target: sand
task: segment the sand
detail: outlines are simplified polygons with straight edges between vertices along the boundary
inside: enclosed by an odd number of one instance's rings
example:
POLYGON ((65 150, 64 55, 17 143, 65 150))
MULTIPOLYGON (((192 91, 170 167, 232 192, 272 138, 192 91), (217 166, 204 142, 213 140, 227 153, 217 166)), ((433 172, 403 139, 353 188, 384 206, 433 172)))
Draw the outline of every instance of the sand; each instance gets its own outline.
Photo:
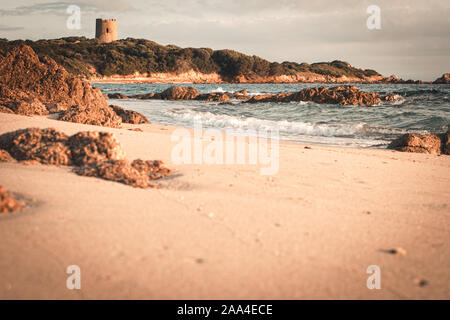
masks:
POLYGON ((0 216, 0 299, 95 299, 99 298, 128 299, 360 299, 450 298, 450 156, 403 153, 397 151, 316 146, 306 149, 304 145, 284 142, 280 144, 279 173, 272 176, 260 175, 258 165, 177 165, 170 162, 173 145, 169 137, 174 128, 157 125, 136 125, 145 132, 90 126, 54 120, 49 117, 29 117, 0 113, 0 133, 27 127, 54 127, 69 134, 85 130, 113 131, 130 158, 161 159, 175 172, 174 176, 161 181, 162 189, 138 189, 118 183, 75 175, 69 167, 0 163, 0 184, 25 203, 25 207, 16 213, 0 216), (81 270, 81 290, 67 290, 66 267, 77 264, 81 270), (381 289, 369 290, 366 285, 369 265, 378 265, 381 271, 381 289), (398 252, 394 254, 387 252, 396 248, 398 252))

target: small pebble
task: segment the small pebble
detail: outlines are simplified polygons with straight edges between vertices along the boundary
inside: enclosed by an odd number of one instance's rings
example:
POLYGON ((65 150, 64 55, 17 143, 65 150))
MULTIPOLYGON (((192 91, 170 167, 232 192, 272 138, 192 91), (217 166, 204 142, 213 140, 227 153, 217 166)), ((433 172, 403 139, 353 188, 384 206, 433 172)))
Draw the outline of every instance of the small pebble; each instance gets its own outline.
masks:
POLYGON ((424 279, 416 278, 414 280, 414 284, 420 287, 424 287, 424 286, 428 285, 428 281, 424 279))

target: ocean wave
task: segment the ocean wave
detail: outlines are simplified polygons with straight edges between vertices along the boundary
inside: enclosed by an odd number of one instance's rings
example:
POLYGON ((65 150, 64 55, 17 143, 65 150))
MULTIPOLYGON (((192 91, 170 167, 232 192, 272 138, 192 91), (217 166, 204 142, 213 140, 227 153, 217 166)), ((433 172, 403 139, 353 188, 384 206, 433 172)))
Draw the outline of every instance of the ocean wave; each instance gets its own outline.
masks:
POLYGON ((446 94, 446 93, 440 90, 434 89, 426 89, 422 90, 417 90, 397 91, 393 93, 396 94, 406 97, 418 96, 430 94, 435 95, 446 94))
POLYGON ((363 122, 354 124, 317 124, 308 122, 304 122, 281 120, 277 121, 271 120, 266 120, 243 116, 239 117, 224 115, 213 114, 209 112, 199 112, 189 109, 171 109, 166 111, 169 116, 181 122, 192 125, 196 121, 200 121, 203 127, 242 130, 279 130, 281 135, 302 135, 328 137, 354 137, 394 135, 405 133, 404 130, 373 126, 363 122))

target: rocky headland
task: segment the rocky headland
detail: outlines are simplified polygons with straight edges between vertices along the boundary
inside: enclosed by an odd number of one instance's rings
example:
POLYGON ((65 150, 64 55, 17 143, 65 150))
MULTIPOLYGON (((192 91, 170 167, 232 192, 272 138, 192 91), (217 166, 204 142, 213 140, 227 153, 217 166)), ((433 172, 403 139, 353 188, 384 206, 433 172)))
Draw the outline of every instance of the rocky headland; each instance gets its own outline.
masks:
POLYGON ((30 116, 35 115, 45 115, 56 113, 60 120, 95 125, 119 128, 122 122, 127 123, 148 123, 147 119, 141 114, 115 106, 108 106, 105 97, 98 88, 93 88, 89 82, 70 73, 52 59, 47 57, 39 57, 28 45, 19 45, 14 47, 3 56, 0 56, 0 72, 2 76, 0 80, 0 112, 12 113, 30 116))
POLYGON ((418 84, 427 83, 419 80, 403 80, 394 75, 390 76, 385 76, 371 69, 356 68, 347 62, 337 60, 330 62, 307 63, 285 62, 271 62, 253 55, 248 55, 232 50, 214 50, 207 48, 182 48, 172 45, 165 46, 149 40, 128 38, 110 43, 102 43, 94 39, 87 39, 83 37, 70 37, 61 39, 30 41, 14 41, 0 40, 0 54, 4 54, 16 46, 25 44, 31 47, 41 57, 46 56, 53 59, 60 65, 73 74, 81 76, 93 82, 168 83, 414 83, 418 84))

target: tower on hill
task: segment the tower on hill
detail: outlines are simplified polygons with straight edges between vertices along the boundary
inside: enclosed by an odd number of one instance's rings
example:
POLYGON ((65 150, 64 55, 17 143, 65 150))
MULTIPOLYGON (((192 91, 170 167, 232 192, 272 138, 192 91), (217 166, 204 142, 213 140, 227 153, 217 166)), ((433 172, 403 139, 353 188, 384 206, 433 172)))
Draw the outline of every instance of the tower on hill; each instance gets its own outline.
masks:
POLYGON ((101 41, 102 42, 110 42, 118 40, 117 23, 116 19, 96 19, 96 32, 95 37, 101 41))

